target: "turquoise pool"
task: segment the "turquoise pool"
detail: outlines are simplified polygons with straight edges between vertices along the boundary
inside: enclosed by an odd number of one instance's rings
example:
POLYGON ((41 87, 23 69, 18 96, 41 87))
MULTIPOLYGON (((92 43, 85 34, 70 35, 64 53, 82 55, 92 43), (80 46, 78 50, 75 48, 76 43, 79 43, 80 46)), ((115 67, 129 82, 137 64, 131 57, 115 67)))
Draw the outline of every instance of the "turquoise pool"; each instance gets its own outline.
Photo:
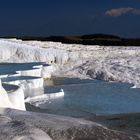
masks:
POLYGON ((90 117, 96 114, 97 115, 119 114, 122 113, 133 113, 140 112, 140 89, 136 89, 130 88, 133 86, 132 85, 121 83, 110 83, 102 81, 87 80, 73 79, 63 78, 65 79, 60 79, 53 82, 56 85, 46 86, 45 87, 45 91, 46 93, 55 92, 59 91, 60 88, 64 88, 65 96, 62 98, 52 100, 39 106, 42 109, 47 110, 45 111, 52 114, 56 114, 81 118, 90 117))

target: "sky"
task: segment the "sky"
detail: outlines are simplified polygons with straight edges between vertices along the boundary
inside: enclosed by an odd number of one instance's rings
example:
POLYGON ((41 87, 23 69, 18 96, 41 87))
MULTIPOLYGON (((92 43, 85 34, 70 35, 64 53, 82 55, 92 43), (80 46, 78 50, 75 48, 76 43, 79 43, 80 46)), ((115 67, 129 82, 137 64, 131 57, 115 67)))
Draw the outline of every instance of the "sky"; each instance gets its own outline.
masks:
POLYGON ((95 34, 99 33, 104 34, 109 34, 118 35, 122 37, 140 38, 140 0, 1 0, 0 7, 0 36, 39 36, 62 35, 72 35, 95 34))

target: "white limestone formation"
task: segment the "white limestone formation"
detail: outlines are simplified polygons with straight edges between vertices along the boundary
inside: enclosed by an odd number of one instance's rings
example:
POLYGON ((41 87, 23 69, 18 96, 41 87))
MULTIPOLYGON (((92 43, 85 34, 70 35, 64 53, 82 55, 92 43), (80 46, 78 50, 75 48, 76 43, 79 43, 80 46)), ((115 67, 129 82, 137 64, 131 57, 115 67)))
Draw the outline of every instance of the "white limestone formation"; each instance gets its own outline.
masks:
MULTIPOLYGON (((1 85, 1 92, 5 93, 3 95, 2 93, 0 100, 3 100, 0 105, 0 107, 5 107, 18 109, 25 110, 25 107, 24 98, 30 97, 42 94, 42 92, 39 93, 39 94, 35 92, 34 94, 28 91, 30 91, 34 89, 34 91, 43 88, 44 80, 44 78, 51 78, 52 74, 56 69, 56 67, 52 65, 51 66, 47 65, 44 63, 40 64, 25 65, 25 67, 23 64, 18 66, 19 65, 14 63, 12 67, 11 63, 9 68, 7 63, 7 67, 5 67, 6 64, 2 65, 0 71, 0 79, 1 77, 3 83, 15 85, 17 85, 18 89, 9 92, 5 91, 1 85)), ((68 57, 68 53, 65 51, 56 49, 52 49, 50 48, 46 50, 46 49, 41 48, 30 45, 24 44, 23 42, 17 43, 19 42, 14 42, 17 40, 10 40, 0 39, 0 50, 1 52, 0 57, 0 61, 3 62, 25 62, 23 61, 30 62, 36 62, 40 61, 42 62, 44 61, 50 63, 58 63, 63 64, 67 62, 69 58, 68 57)), ((52 94, 49 98, 54 98, 52 94)), ((55 95, 55 98, 58 96, 59 95, 55 95)), ((45 97, 45 95, 42 96, 45 97)))
POLYGON ((10 40, 0 39, 0 53, 1 51, 0 57, 0 61, 20 62, 46 62, 50 64, 54 63, 58 63, 63 64, 68 62, 71 58, 69 56, 70 52, 66 52, 68 51, 52 48, 42 48, 36 45, 36 46, 26 44, 20 41, 21 42, 12 41, 10 40))
POLYGON ((0 82, 0 93, 1 91, 0 96, 0 107, 7 108, 11 108, 23 110, 27 110, 25 109, 24 94, 23 89, 21 87, 17 87, 16 89, 9 91, 11 92, 6 92, 6 91, 3 87, 1 83, 1 80, 0 82))
POLYGON ((51 66, 42 67, 41 73, 41 77, 45 78, 46 80, 48 78, 49 80, 52 76, 52 72, 53 73, 57 70, 56 67, 55 67, 51 65, 51 66))
MULTIPOLYGON (((0 77, 3 83, 16 85, 17 88, 5 90, 0 79, 0 134, 2 139, 15 139, 51 140, 51 138, 57 140, 88 139, 96 139, 100 138, 112 140, 110 139, 140 139, 136 136, 132 135, 128 133, 121 133, 118 131, 111 130, 101 125, 96 123, 74 118, 37 113, 26 112, 25 109, 25 101, 37 106, 40 103, 48 101, 46 100, 62 97, 64 96, 64 92, 54 93, 46 95, 42 92, 37 93, 38 89, 43 87, 43 78, 51 78, 52 75, 85 78, 89 78, 110 81, 116 81, 132 83, 136 86, 133 87, 140 87, 140 47, 132 47, 108 46, 96 46, 68 44, 57 43, 51 42, 29 41, 24 41, 13 39, 10 40, 6 39, 0 39, 0 62, 43 62, 51 64, 51 66, 46 66, 42 64, 34 65, 26 69, 22 68, 18 70, 16 69, 11 74, 10 68, 2 73, 0 68, 0 77), (6 108, 13 108, 19 110, 8 109, 6 108), (33 89, 31 94, 29 91, 33 89), (27 98, 24 102, 25 96, 27 98)), ((9 88, 13 85, 8 85, 9 88)))
POLYGON ((1 79, 0 82, 0 107, 7 108, 12 107, 13 108, 14 107, 10 101, 7 93, 3 87, 2 88, 1 79))
POLYGON ((44 82, 43 78, 39 77, 24 77, 20 79, 20 76, 19 78, 13 77, 9 77, 2 79, 3 83, 6 83, 20 86, 24 89, 22 90, 30 89, 28 90, 33 89, 42 88, 44 83, 44 82))
MULTIPOLYGON (((56 63, 56 65, 53 65, 55 71, 51 72, 51 74, 47 74, 50 78, 52 73, 54 75, 60 76, 64 76, 84 78, 90 78, 110 81, 112 80, 130 83, 133 83, 136 87, 140 87, 140 68, 139 70, 140 64, 139 65, 140 57, 140 47, 130 46, 109 46, 87 45, 64 44, 57 42, 52 42, 30 41, 23 41, 14 39, 12 40, 0 39, 0 46, 4 46, 6 49, 6 51, 0 47, 2 54, 1 52, 0 60, 11 61, 30 61, 44 61, 50 63, 56 63), (6 53, 6 57, 4 57, 5 55, 6 53)), ((42 72, 44 76, 46 72, 42 72)))
MULTIPOLYGON (((12 40, 4 39, 0 39, 0 61, 3 62, 44 62, 52 64, 51 66, 47 66, 40 64, 36 65, 29 69, 18 70, 11 74, 1 74, 0 76, 3 82, 16 85, 21 86, 23 90, 31 89, 35 89, 43 87, 43 78, 51 78, 52 75, 73 77, 88 78, 110 81, 116 81, 132 83, 136 86, 133 87, 140 87, 140 68, 139 70, 140 64, 139 65, 140 57, 140 47, 132 47, 108 46, 110 47, 104 46, 96 46, 68 44, 57 43, 51 42, 29 41, 23 41, 14 39, 12 40), (23 79, 16 79, 17 76, 23 76, 23 79), (32 78, 25 78, 27 76, 32 78)), ((28 93, 24 96, 28 97, 28 93)), ((12 104, 7 102, 8 105, 12 104)))
POLYGON ((22 110, 26 110, 25 105, 24 96, 24 92, 22 88, 23 87, 18 87, 18 89, 14 91, 8 93, 8 97, 10 102, 12 103, 13 107, 11 107, 17 109, 22 110))
POLYGON ((22 76, 29 76, 40 77, 41 75, 41 73, 42 69, 40 68, 34 68, 32 69, 19 71, 16 72, 18 73, 22 76))
POLYGON ((53 99, 62 98, 64 97, 64 92, 62 88, 61 91, 56 93, 44 94, 32 97, 29 97, 25 99, 25 103, 26 102, 38 107, 39 105, 49 101, 53 99))

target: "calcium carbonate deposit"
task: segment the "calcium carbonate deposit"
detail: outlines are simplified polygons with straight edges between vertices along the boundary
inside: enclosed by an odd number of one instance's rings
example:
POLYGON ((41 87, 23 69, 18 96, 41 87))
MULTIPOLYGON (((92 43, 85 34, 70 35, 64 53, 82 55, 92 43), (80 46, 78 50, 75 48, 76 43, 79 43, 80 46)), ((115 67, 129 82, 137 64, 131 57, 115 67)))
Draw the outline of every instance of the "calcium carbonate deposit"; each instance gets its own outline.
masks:
POLYGON ((16 140, 27 139, 40 140, 82 140, 86 139, 113 140, 111 139, 120 140, 135 140, 139 139, 139 135, 112 130, 104 126, 94 122, 86 121, 82 119, 76 119, 68 117, 53 115, 37 113, 30 112, 26 111, 25 105, 25 101, 29 103, 38 101, 39 102, 48 100, 51 98, 55 99, 59 97, 64 96, 64 92, 60 92, 47 95, 42 94, 38 96, 37 92, 31 93, 26 92, 33 88, 35 92, 37 89, 42 88, 44 83, 44 79, 51 78, 52 75, 62 77, 64 76, 69 77, 75 77, 83 79, 94 79, 110 81, 117 81, 121 82, 130 83, 134 85, 134 87, 140 87, 140 48, 132 46, 133 47, 119 46, 96 46, 68 44, 57 43, 51 42, 29 41, 24 41, 13 39, 0 39, 0 87, 0 139, 4 139, 7 140, 11 139, 16 140))
POLYGON ((87 45, 65 44, 54 42, 27 41, 24 41, 13 39, 10 40, 1 40, 0 43, 5 49, 0 48, 2 53, 0 57, 2 62, 3 61, 44 61, 54 65, 57 69, 54 74, 60 76, 64 76, 84 78, 90 78, 102 80, 113 81, 118 81, 123 82, 132 83, 136 86, 134 87, 139 87, 140 85, 140 62, 139 64, 140 58, 140 49, 139 47, 131 46, 130 47, 124 46, 101 46, 95 45, 91 46, 87 45), (6 55, 8 57, 2 57, 6 55), (7 51, 4 50, 7 49, 7 51))

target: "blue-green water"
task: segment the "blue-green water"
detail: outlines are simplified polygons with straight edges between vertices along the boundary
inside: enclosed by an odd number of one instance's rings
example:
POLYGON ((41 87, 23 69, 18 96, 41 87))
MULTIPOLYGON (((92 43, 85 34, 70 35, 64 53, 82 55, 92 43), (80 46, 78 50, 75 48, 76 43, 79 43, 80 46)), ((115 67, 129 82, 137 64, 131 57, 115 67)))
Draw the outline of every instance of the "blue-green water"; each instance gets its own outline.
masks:
POLYGON ((136 89, 130 88, 133 86, 132 85, 121 83, 110 83, 102 81, 82 80, 82 81, 78 79, 65 79, 61 80, 57 80, 54 82, 56 86, 48 86, 50 87, 45 86, 45 92, 47 93, 59 91, 59 89, 63 88, 66 95, 62 98, 51 100, 51 101, 44 104, 40 105, 41 108, 46 109, 48 113, 57 114, 68 116, 79 117, 89 117, 94 115, 95 114, 101 115, 104 114, 108 115, 109 114, 131 113, 140 112, 140 89, 136 89))
POLYGON ((45 66, 49 66, 48 65, 42 62, 33 62, 29 63, 0 63, 0 75, 9 74, 16 74, 16 71, 26 70, 33 69, 33 66, 41 65, 45 66))

